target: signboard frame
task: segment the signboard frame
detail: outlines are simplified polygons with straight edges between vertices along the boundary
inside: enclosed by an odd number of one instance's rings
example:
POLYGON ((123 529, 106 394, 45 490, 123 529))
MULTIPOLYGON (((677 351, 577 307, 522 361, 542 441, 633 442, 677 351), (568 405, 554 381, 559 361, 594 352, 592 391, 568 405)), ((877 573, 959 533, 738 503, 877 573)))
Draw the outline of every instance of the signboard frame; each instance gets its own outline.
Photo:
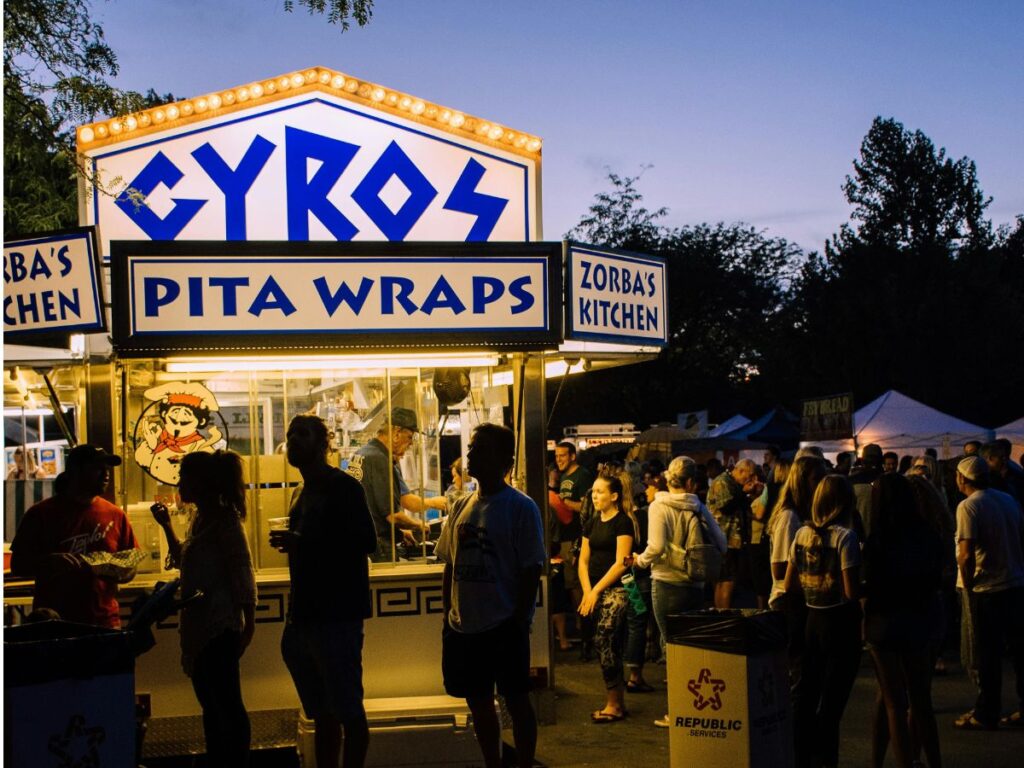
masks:
POLYGON ((669 315, 667 262, 664 257, 618 249, 606 248, 573 241, 566 241, 566 268, 565 326, 567 340, 596 341, 624 344, 636 344, 644 346, 664 347, 668 346, 669 315), (583 253, 601 257, 648 265, 660 270, 661 279, 659 287, 663 303, 662 333, 660 338, 639 335, 604 333, 580 330, 575 321, 575 296, 572 291, 575 285, 574 253, 583 253))
POLYGON ((151 357, 172 354, 235 356, 259 353, 293 354, 374 349, 402 353, 463 350, 472 351, 498 351, 556 349, 562 338, 561 281, 562 242, 509 243, 419 242, 396 243, 372 241, 343 242, 235 241, 113 241, 111 245, 111 278, 113 297, 113 343, 119 357, 151 357), (464 331, 391 331, 269 332, 265 334, 217 333, 178 333, 137 335, 132 333, 132 288, 130 284, 132 257, 155 257, 179 258, 205 257, 223 259, 254 257, 383 259, 396 262, 420 260, 519 259, 542 260, 546 282, 542 299, 546 327, 524 330, 475 328, 464 331))
POLYGON ((845 392, 814 398, 805 398, 801 401, 800 438, 802 442, 809 442, 843 440, 853 439, 854 435, 853 415, 854 411, 854 401, 852 392, 845 392), (808 405, 812 403, 822 403, 832 401, 838 401, 842 398, 846 398, 846 408, 842 411, 833 410, 823 415, 818 407, 815 414, 808 414, 808 405))
POLYGON ((107 333, 106 308, 102 263, 99 251, 99 239, 96 225, 87 225, 12 237, 4 242, 5 249, 22 245, 31 246, 68 240, 84 239, 87 250, 91 284, 89 300, 95 302, 97 321, 55 328, 44 328, 29 330, 4 330, 4 343, 61 348, 68 348, 70 334, 107 333))

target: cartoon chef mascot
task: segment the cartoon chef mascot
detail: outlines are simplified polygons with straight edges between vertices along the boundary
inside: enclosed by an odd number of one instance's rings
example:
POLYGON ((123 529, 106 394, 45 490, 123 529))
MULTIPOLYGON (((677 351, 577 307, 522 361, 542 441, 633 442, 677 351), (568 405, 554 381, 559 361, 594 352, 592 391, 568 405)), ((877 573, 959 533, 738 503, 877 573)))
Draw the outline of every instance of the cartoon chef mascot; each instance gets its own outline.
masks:
POLYGON ((175 486, 179 484, 180 461, 187 454, 199 451, 212 451, 217 443, 222 440, 222 433, 215 425, 209 425, 211 413, 219 409, 213 394, 200 383, 172 382, 145 390, 144 397, 153 402, 146 410, 150 411, 155 404, 158 413, 149 415, 141 426, 141 439, 135 451, 135 458, 138 464, 161 483, 175 486), (199 431, 205 428, 208 434, 208 438, 199 431))

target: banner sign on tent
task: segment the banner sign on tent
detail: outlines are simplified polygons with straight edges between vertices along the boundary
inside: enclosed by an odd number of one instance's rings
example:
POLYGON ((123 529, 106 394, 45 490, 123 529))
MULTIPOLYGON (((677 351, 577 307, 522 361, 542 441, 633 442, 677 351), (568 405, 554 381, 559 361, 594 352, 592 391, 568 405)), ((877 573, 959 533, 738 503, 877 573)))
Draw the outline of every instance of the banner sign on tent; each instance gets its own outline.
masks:
POLYGON ((842 394, 803 400, 801 418, 800 433, 802 441, 817 441, 847 439, 853 437, 853 397, 851 392, 842 394))

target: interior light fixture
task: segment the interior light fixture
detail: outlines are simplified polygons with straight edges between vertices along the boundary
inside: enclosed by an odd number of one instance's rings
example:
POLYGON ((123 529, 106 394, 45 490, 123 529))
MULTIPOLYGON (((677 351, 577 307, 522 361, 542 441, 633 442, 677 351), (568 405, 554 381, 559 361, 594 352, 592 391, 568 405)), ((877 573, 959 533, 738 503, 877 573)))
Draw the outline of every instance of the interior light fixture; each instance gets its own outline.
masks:
POLYGON ((341 356, 313 358, 299 357, 244 359, 177 358, 168 360, 163 367, 167 373, 218 373, 225 372, 295 370, 356 370, 364 368, 394 368, 417 367, 425 368, 460 367, 495 367, 498 363, 497 356, 478 355, 474 356, 451 355, 429 356, 370 355, 354 357, 341 356))

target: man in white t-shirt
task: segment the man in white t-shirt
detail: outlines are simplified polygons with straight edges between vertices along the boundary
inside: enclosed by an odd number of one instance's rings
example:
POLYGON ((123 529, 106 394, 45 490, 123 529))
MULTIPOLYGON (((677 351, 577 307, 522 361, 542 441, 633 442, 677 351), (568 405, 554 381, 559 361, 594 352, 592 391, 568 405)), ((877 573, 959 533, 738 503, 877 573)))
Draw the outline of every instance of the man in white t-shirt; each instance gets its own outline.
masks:
POLYGON ((541 571, 546 557, 539 509, 533 500, 507 484, 504 478, 513 465, 515 442, 512 431, 501 425, 483 424, 474 430, 467 453, 467 472, 479 482, 479 491, 456 502, 434 550, 445 566, 443 581, 444 628, 443 635, 442 668, 445 688, 449 695, 465 698, 473 715, 475 731, 487 768, 500 768, 500 726, 494 709, 494 689, 503 696, 512 719, 518 765, 532 767, 537 735, 536 719, 529 699, 530 629, 541 571))
POLYGON ((996 728, 999 723, 1008 726, 1022 726, 1021 709, 1024 704, 1024 522, 1020 508, 1011 496, 989 487, 989 467, 984 459, 973 456, 962 459, 957 466, 957 489, 966 497, 957 507, 957 559, 965 591, 969 595, 975 638, 979 693, 974 709, 954 721, 957 728, 972 730, 996 728), (1018 709, 1000 721, 1003 644, 1006 640, 1015 666, 1018 701, 1018 709))

